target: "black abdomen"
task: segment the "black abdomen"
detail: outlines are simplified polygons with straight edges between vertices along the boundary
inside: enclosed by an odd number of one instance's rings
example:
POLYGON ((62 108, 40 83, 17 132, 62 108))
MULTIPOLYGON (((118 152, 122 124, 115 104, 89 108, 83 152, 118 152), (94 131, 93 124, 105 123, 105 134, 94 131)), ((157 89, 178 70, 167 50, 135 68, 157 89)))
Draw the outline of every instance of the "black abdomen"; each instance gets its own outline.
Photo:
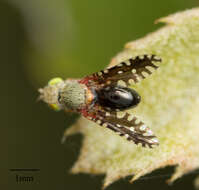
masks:
POLYGON ((104 107, 109 108, 113 110, 120 109, 118 110, 123 110, 128 109, 134 107, 140 102, 141 98, 135 90, 128 88, 120 86, 108 86, 101 89, 97 92, 98 100, 99 104, 103 106, 104 107))

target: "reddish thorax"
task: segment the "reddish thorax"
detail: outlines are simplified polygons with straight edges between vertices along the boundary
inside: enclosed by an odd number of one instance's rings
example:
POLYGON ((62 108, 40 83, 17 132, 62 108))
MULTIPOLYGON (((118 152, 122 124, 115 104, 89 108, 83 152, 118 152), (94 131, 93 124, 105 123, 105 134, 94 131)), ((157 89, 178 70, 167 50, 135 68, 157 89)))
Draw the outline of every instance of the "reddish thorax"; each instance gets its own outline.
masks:
POLYGON ((89 113, 88 110, 90 109, 86 108, 82 108, 84 109, 79 110, 84 117, 89 118, 87 117, 96 118, 96 115, 92 113, 89 113))
POLYGON ((85 84, 87 87, 90 81, 95 81, 96 79, 96 77, 92 76, 88 76, 78 81, 79 83, 84 84, 85 84))

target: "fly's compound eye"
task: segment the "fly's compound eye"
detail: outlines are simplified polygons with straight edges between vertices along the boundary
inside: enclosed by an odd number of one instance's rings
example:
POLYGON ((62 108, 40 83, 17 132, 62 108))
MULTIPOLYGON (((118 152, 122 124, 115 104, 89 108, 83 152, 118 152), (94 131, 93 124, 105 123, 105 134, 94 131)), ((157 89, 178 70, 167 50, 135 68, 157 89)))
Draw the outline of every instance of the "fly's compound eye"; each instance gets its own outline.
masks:
MULTIPOLYGON (((58 85, 63 82, 63 79, 62 79, 58 77, 52 79, 48 82, 48 86, 51 88, 54 88, 56 91, 56 86, 60 86, 58 85)), ((60 111, 61 110, 60 105, 56 104, 58 103, 53 103, 54 104, 49 104, 49 107, 56 111, 60 111)), ((58 94, 58 101, 59 103, 59 92, 58 94)))
POLYGON ((59 106, 56 104, 49 104, 49 107, 55 111, 60 111, 61 110, 59 106))
POLYGON ((50 85, 55 85, 61 82, 63 82, 63 79, 62 79, 58 77, 51 79, 48 83, 48 85, 52 86, 50 85))

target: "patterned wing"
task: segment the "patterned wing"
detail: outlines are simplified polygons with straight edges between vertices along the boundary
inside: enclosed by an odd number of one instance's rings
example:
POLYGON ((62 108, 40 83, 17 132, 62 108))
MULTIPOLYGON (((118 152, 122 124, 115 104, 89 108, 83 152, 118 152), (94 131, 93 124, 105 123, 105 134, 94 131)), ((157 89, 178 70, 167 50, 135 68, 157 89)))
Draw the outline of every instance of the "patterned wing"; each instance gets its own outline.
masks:
POLYGON ((152 74, 151 70, 149 70, 149 68, 156 69, 159 67, 154 64, 154 63, 159 62, 161 62, 161 59, 154 55, 144 55, 142 56, 138 56, 134 58, 130 59, 115 66, 101 71, 93 74, 93 78, 100 84, 115 84, 120 80, 124 81, 125 83, 130 84, 132 80, 132 82, 136 83, 145 78, 146 78, 144 74, 142 73, 147 73, 148 75, 152 74))
POLYGON ((112 130, 121 136, 125 136, 128 141, 134 141, 135 145, 141 143, 144 148, 147 144, 151 149, 153 145, 157 145, 159 144, 158 140, 151 130, 141 121, 139 121, 136 117, 124 112, 123 112, 121 116, 121 112, 107 112, 98 109, 98 111, 90 111, 90 114, 84 116, 100 125, 104 127, 106 127, 112 130))

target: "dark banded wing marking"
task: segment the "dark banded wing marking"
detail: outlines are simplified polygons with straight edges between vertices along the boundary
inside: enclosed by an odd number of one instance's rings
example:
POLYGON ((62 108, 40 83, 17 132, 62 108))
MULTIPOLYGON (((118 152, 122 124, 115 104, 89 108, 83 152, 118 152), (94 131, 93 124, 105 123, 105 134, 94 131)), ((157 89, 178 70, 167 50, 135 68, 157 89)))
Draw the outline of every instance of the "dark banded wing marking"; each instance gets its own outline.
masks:
POLYGON ((136 144, 137 144, 141 143, 143 147, 147 146, 148 145, 151 149, 153 144, 154 145, 158 145, 159 144, 158 140, 151 130, 141 121, 139 121, 136 117, 124 112, 122 114, 124 115, 118 115, 122 112, 107 112, 100 110, 101 111, 97 111, 94 115, 92 112, 93 117, 86 117, 89 119, 104 127, 107 127, 121 136, 124 136, 128 141, 132 141, 136 144))
POLYGON ((157 62, 161 62, 161 59, 154 55, 144 55, 142 56, 138 56, 136 57, 123 62, 115 66, 101 71, 93 74, 94 78, 96 79, 99 84, 104 84, 102 83, 111 84, 116 83, 120 80, 124 81, 128 86, 132 82, 136 83, 145 78, 146 78, 144 74, 145 73, 149 74, 148 75, 152 74, 151 70, 149 70, 149 68, 156 69, 159 67, 154 64, 157 62))

